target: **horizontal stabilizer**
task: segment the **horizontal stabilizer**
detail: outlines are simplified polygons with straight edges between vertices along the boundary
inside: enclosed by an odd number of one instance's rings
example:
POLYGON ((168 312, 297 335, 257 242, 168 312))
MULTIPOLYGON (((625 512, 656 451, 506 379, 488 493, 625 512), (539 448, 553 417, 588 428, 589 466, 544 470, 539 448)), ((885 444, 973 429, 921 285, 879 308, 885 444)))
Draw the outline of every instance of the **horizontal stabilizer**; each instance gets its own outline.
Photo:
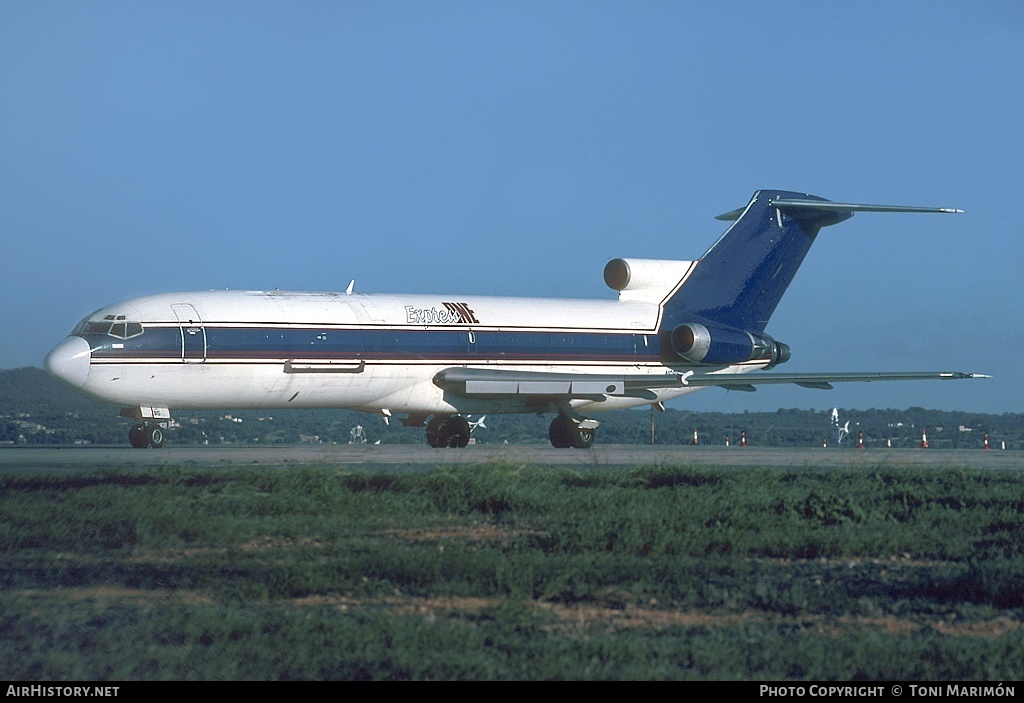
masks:
POLYGON ((771 201, 771 205, 788 213, 801 211, 814 212, 878 212, 901 213, 946 213, 950 214, 963 213, 963 210, 952 208, 942 208, 911 206, 889 205, 854 204, 812 200, 794 199, 775 199, 771 201))
MULTIPOLYGON (((900 213, 943 213, 950 214, 965 213, 962 209, 914 206, 838 203, 825 200, 811 200, 792 198, 778 198, 770 200, 770 205, 783 211, 793 216, 799 217, 800 212, 809 213, 844 213, 867 212, 900 213)), ((743 207, 720 215, 714 219, 724 221, 736 221, 747 208, 743 207)))

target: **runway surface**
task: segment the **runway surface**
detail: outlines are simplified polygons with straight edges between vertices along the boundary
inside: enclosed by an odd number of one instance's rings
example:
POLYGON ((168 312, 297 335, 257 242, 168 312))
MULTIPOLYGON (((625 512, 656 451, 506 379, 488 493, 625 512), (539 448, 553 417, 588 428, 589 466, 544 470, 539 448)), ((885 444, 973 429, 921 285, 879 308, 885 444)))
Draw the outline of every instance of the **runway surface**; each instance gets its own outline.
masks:
POLYGON ((0 447, 0 472, 26 470, 92 470, 105 468, 182 466, 189 467, 285 467, 303 465, 346 465, 368 469, 385 468, 424 468, 485 463, 568 466, 583 469, 673 465, 800 468, 841 467, 890 468, 905 466, 984 469, 1024 469, 1024 452, 999 450, 877 449, 857 450, 730 447, 655 446, 643 445, 599 445, 589 450, 555 449, 546 445, 472 445, 464 449, 433 449, 423 445, 342 445, 267 447, 246 446, 196 446, 168 447, 157 451, 115 447, 0 447))

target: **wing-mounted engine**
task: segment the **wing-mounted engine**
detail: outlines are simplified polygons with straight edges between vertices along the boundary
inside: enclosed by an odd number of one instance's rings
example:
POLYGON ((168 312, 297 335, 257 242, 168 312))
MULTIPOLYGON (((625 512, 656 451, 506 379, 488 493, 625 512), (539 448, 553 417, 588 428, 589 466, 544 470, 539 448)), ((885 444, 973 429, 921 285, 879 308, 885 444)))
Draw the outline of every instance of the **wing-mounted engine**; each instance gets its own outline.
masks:
POLYGON ((691 261, 640 259, 627 259, 620 258, 608 261, 603 272, 606 285, 619 292, 619 301, 635 301, 659 304, 665 300, 690 273, 697 262, 691 261))
POLYGON ((724 326, 717 326, 692 322, 677 325, 670 334, 670 346, 673 353, 682 360, 706 364, 734 364, 757 360, 765 360, 770 362, 767 369, 790 360, 791 351, 788 345, 777 341, 766 335, 758 335, 724 326))

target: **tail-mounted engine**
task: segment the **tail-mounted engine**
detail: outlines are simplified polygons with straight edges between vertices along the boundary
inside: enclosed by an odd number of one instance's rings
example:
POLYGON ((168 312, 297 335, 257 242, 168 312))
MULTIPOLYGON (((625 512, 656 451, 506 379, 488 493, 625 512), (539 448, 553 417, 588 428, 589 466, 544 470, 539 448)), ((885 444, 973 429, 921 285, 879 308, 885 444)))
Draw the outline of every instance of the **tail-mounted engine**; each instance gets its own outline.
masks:
POLYGON ((680 358, 687 361, 706 364, 733 364, 759 360, 769 361, 769 368, 788 361, 791 355, 790 347, 767 336, 760 336, 728 327, 710 326, 698 323, 683 323, 674 328, 670 335, 670 345, 673 353, 680 358))
POLYGON ((609 260, 604 269, 604 280, 609 287, 619 292, 619 300, 648 302, 658 304, 665 300, 693 270, 696 262, 688 261, 640 259, 620 259, 609 260))

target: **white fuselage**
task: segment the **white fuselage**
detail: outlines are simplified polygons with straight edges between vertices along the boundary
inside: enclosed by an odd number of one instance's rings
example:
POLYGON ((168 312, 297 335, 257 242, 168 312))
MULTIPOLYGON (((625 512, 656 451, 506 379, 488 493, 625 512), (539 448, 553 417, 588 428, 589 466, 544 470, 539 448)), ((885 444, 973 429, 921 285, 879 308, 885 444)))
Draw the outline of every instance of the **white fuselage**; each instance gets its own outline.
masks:
MULTIPOLYGON (((597 301, 441 295, 379 295, 332 293, 209 291, 148 296, 103 308, 83 320, 68 339, 48 356, 47 367, 65 382, 94 399, 123 406, 183 409, 229 408, 327 407, 400 413, 552 412, 521 396, 475 398, 450 394, 434 383, 436 373, 454 367, 591 374, 660 374, 688 369, 688 365, 664 361, 659 333, 663 306, 640 300, 597 301)), ((630 407, 667 400, 699 389, 685 387, 653 390, 653 396, 573 400, 572 406, 589 411, 630 407)), ((718 369, 718 373, 744 373, 763 367, 765 363, 747 363, 718 369)))

